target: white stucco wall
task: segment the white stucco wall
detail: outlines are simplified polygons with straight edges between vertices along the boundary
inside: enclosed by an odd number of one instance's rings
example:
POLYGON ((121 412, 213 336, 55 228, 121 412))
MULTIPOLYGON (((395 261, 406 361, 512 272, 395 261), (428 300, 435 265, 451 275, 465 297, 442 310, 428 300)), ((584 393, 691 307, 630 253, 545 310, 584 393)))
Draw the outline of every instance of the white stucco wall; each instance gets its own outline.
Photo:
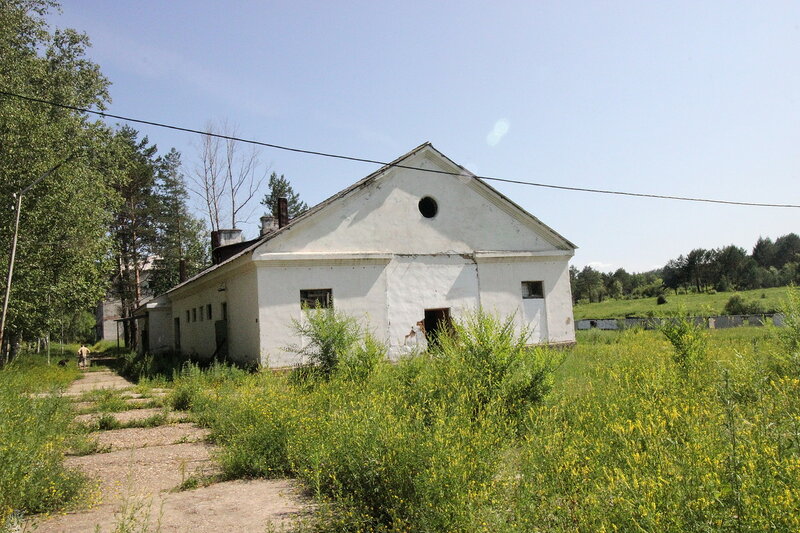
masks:
MULTIPOLYGON (((555 248, 545 237, 546 232, 522 212, 506 203, 475 180, 463 180, 456 176, 429 173, 403 169, 392 169, 373 183, 326 207, 324 211, 298 223, 260 248, 259 252, 350 252, 373 251, 403 254, 457 253, 485 250, 541 251, 555 248), (434 198, 439 206, 435 218, 424 218, 418 208, 419 199, 426 196, 434 198)), ((418 153, 403 164, 451 171, 457 168, 418 153)))
POLYGON ((255 268, 251 268, 247 272, 241 273, 226 280, 226 288, 225 292, 228 303, 228 329, 229 357, 234 361, 260 363, 259 312, 259 290, 255 268))
POLYGON ((148 320, 147 318, 149 333, 149 351, 152 353, 163 353, 171 351, 174 347, 172 320, 172 314, 170 308, 160 308, 148 309, 148 320))
POLYGON ((170 327, 174 327, 174 318, 178 317, 180 321, 181 337, 181 352, 204 358, 212 357, 216 349, 215 322, 223 319, 223 303, 227 303, 227 322, 228 354, 231 359, 243 362, 259 362, 258 288, 256 282, 255 267, 248 261, 242 261, 244 266, 219 273, 209 279, 182 288, 170 295, 172 311, 170 327), (210 303, 212 307, 212 318, 208 319, 207 308, 210 303), (193 320, 195 309, 197 314, 197 319, 193 320), (190 314, 187 322, 187 310, 190 314))
POLYGON ((275 368, 293 366, 301 362, 296 355, 285 349, 291 345, 302 345, 303 341, 295 334, 291 324, 292 319, 302 320, 300 289, 331 289, 335 308, 357 318, 363 327, 381 339, 386 339, 387 331, 385 259, 353 259, 346 260, 320 259, 314 260, 263 260, 258 263, 259 306, 261 363, 275 368))
POLYGON ((569 257, 549 257, 483 258, 478 257, 478 264, 481 286, 481 302, 484 310, 503 316, 515 315, 518 326, 525 324, 531 335, 529 343, 566 343, 575 341, 569 280, 568 261, 569 257), (543 281, 544 299, 522 299, 521 281, 543 281))
POLYGON ((456 320, 466 311, 473 311, 480 305, 479 284, 477 267, 473 259, 456 254, 442 256, 428 255, 396 256, 387 267, 387 293, 385 298, 388 311, 388 325, 389 329, 388 344, 391 358, 395 358, 416 348, 423 349, 426 345, 424 337, 416 327, 417 322, 425 320, 425 309, 450 308, 451 317, 456 320))
POLYGON ((425 349, 427 342, 417 324, 425 319, 425 309, 449 308, 451 317, 456 320, 482 306, 487 311, 503 316, 514 315, 518 331, 525 325, 531 334, 529 343, 573 342, 574 335, 567 269, 568 257, 541 257, 481 258, 479 254, 409 255, 371 256, 354 254, 348 259, 344 253, 339 259, 327 258, 322 254, 264 254, 258 264, 259 308, 261 363, 273 367, 289 367, 303 362, 287 347, 302 345, 305 340, 298 337, 291 326, 291 320, 302 320, 300 289, 332 289, 335 309, 354 317, 388 346, 390 357, 395 359, 416 349, 425 349), (522 281, 544 281, 545 299, 522 299, 521 285, 522 281))

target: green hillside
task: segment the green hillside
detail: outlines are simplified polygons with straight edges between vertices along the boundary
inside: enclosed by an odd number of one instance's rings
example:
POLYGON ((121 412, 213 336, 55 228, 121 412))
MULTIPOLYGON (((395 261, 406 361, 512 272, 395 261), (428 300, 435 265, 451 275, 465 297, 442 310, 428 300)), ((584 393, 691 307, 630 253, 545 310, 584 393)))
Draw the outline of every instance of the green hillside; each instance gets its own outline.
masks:
MULTIPOLYGON (((593 318, 623 318, 627 316, 643 316, 667 314, 682 309, 692 315, 713 315, 722 314, 726 303, 735 292, 720 292, 715 294, 665 294, 668 302, 662 305, 657 305, 655 297, 651 298, 624 300, 618 300, 610 299, 599 303, 579 304, 574 306, 574 320, 593 318)), ((758 301, 766 312, 776 311, 784 298, 786 291, 785 287, 745 291, 737 292, 748 300, 758 301)))

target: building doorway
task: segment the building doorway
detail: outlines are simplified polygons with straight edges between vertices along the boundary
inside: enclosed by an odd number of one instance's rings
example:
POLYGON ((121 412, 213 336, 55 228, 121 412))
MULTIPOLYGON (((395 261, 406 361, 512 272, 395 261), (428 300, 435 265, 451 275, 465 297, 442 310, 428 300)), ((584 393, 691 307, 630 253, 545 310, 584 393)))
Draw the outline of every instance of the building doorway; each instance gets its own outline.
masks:
POLYGON ((426 339, 429 347, 435 346, 438 342, 439 335, 443 332, 453 330, 450 308, 438 308, 434 309, 425 309, 424 314, 424 323, 426 339))
POLYGON ((227 320, 222 319, 214 322, 215 330, 215 335, 216 349, 214 355, 215 358, 223 361, 227 359, 229 352, 228 347, 228 343, 227 320))

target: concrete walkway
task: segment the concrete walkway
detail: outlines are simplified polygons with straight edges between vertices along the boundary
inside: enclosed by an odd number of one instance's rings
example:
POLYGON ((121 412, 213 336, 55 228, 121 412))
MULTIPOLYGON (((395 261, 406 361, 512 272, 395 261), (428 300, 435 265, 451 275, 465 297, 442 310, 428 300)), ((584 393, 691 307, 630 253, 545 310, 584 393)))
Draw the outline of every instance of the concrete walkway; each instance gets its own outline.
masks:
MULTIPOLYGON (((96 433, 98 449, 105 453, 68 457, 65 464, 84 472, 93 482, 93 486, 85 496, 86 508, 53 517, 33 517, 27 526, 39 533, 68 532, 110 532, 115 531, 208 533, 222 531, 233 532, 244 531, 287 530, 301 516, 307 512, 308 504, 294 480, 256 480, 221 482, 197 489, 181 491, 175 490, 188 479, 214 475, 220 471, 213 457, 217 448, 206 441, 208 431, 191 423, 181 422, 147 428, 133 427, 96 433)), ((110 371, 86 372, 64 393, 75 400, 85 399, 85 392, 103 389, 114 391, 122 398, 134 396, 132 383, 110 371)), ((143 419, 142 413, 153 409, 132 409, 111 414, 121 423, 143 419)), ((185 415, 162 409, 156 410, 165 414, 165 420, 183 419, 185 415)), ((84 423, 90 423, 97 415, 83 415, 84 423)), ((91 409, 92 402, 79 403, 83 410, 91 409)), ((167 391, 156 390, 154 397, 164 397, 167 391)))

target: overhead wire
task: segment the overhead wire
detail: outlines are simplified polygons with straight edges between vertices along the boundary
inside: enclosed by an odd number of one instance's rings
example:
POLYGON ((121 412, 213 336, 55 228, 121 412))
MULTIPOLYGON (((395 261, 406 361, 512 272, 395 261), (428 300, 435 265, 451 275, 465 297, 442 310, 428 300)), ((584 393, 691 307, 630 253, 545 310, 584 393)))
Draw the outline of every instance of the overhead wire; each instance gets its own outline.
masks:
MULTIPOLYGON (((119 115, 91 109, 59 103, 39 98, 24 95, 0 89, 0 95, 84 113, 140 124, 249 144, 279 150, 315 156, 392 167, 453 176, 463 176, 463 173, 437 169, 423 168, 391 162, 287 146, 201 130, 119 115)), ((583 187, 576 187, 497 177, 469 174, 474 177, 482 180, 577 192, 645 198, 717 204, 756 207, 779 208, 800 208, 798 204, 782 204, 725 200, 706 198, 631 192, 583 187)))

